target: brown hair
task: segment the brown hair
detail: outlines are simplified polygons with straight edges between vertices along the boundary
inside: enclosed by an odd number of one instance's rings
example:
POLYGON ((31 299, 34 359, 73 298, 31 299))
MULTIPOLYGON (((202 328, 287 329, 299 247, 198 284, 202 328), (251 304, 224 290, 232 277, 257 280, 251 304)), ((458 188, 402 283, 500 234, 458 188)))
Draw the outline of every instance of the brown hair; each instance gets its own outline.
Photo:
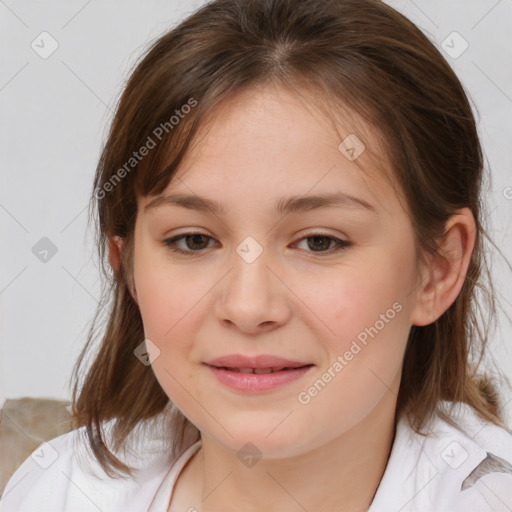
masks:
MULTIPOLYGON (((105 277, 101 300, 85 346, 74 369, 73 412, 76 426, 85 426, 90 447, 103 468, 113 477, 112 468, 132 475, 131 468, 116 457, 105 443, 100 424, 114 419, 113 438, 120 447, 137 425, 160 414, 170 403, 152 371, 134 356, 134 351, 144 339, 142 319, 130 292, 133 240, 138 195, 162 194, 197 135, 224 100, 247 88, 270 85, 314 91, 332 117, 343 107, 371 125, 379 136, 408 209, 421 253, 434 253, 447 220, 458 208, 470 207, 476 221, 477 240, 463 287, 452 306, 435 322, 424 327, 412 326, 405 354, 395 418, 404 411, 417 433, 435 411, 456 427, 448 412, 441 409, 441 401, 466 402, 484 419, 504 427, 499 401, 489 378, 476 374, 487 343, 489 323, 496 311, 495 297, 484 253, 481 197, 483 156, 471 107, 458 77, 428 38, 410 20, 379 0, 213 0, 154 42, 132 72, 121 96, 97 167, 91 203, 95 208, 99 257, 105 277), (106 258, 110 239, 116 235, 124 239, 121 270, 113 275, 106 258), (108 321, 94 358, 81 383, 78 376, 100 330, 102 313, 108 321), (145 157, 133 162, 133 152, 151 141, 157 144, 145 157)), ((179 449, 188 428, 198 440, 199 432, 179 411, 175 411, 173 447, 179 449)))

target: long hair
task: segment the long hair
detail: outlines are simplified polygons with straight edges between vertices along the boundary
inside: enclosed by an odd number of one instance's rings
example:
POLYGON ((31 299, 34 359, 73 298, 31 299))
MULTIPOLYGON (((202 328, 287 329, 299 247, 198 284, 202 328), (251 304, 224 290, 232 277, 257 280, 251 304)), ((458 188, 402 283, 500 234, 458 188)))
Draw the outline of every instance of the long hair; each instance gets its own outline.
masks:
MULTIPOLYGON (((94 455, 108 474, 115 477, 115 471, 132 475, 132 469, 116 457, 105 441, 102 424, 112 419, 114 443, 120 448, 137 425, 162 413, 170 401, 149 366, 143 365, 133 354, 144 339, 142 319, 130 292, 134 230, 138 195, 160 194, 166 189, 200 129, 207 124, 225 99, 244 89, 275 85, 294 91, 313 90, 319 104, 336 125, 338 113, 353 113, 350 119, 371 125, 381 141, 413 225, 418 256, 435 252, 445 224, 458 208, 469 207, 475 219, 478 235, 463 288, 454 302, 440 318, 428 326, 412 326, 407 343, 395 417, 404 412, 417 433, 435 412, 454 425, 453 421, 440 405, 443 401, 466 402, 484 419, 504 427, 499 400, 490 378, 479 372, 496 306, 484 249, 486 234, 482 219, 483 154, 472 109, 464 89, 453 70, 429 39, 410 20, 379 0, 216 0, 208 3, 158 39, 148 49, 132 71, 116 107, 115 114, 98 163, 91 199, 91 217, 95 221, 98 252, 104 276, 102 298, 83 350, 75 366, 72 408, 76 427, 84 426, 94 455), (108 242, 115 236, 124 239, 121 268, 113 273, 107 263, 108 242), (91 355, 91 364, 85 368, 86 355, 91 355)), ((173 419, 173 447, 178 450, 187 431, 198 440, 200 432, 176 409, 173 419)))

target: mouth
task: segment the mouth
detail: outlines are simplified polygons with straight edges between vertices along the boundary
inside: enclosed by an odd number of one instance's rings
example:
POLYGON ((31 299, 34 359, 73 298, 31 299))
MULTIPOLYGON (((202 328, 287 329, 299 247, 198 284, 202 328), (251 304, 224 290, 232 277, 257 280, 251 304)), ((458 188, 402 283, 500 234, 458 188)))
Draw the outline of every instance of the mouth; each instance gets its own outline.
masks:
POLYGON ((311 364, 301 366, 285 367, 252 368, 254 367, 231 367, 223 366, 207 365, 222 370, 229 371, 237 373, 250 374, 268 374, 273 373, 290 371, 309 367, 314 365, 311 364))
POLYGON ((246 393, 260 393, 273 391, 285 385, 301 378, 311 370, 315 364, 289 360, 274 356, 264 355, 253 357, 248 357, 240 355, 231 355, 215 359, 203 364, 210 370, 218 382, 236 391, 246 393))

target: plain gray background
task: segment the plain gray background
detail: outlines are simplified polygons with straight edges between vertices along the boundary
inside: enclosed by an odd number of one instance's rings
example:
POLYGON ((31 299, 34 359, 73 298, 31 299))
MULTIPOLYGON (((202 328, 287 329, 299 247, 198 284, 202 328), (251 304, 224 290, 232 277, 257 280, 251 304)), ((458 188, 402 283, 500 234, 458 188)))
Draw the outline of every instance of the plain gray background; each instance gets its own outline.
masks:
MULTIPOLYGON (((0 73, 1 150, 0 155, 1 186, 0 191, 0 406, 6 398, 35 397, 70 399, 69 378, 83 343, 99 297, 99 274, 91 230, 87 231, 87 203, 97 162, 115 104, 132 65, 151 41, 199 6, 203 1, 125 0, 54 1, 48 2, 0 0, 0 43, 2 47, 0 73), (52 44, 59 46, 50 56, 43 55, 52 49, 52 44)), ((512 261, 512 155, 510 148, 512 129, 512 0, 392 1, 387 2, 410 18, 439 47, 460 78, 478 111, 479 128, 492 179, 486 199, 493 239, 508 258, 512 261)), ((490 350, 502 371, 512 376, 512 325, 502 314, 490 350)), ((500 259, 495 260, 493 268, 502 308, 512 314, 512 275, 500 259)), ((512 419, 512 393, 504 388, 507 403, 506 414, 512 419)))

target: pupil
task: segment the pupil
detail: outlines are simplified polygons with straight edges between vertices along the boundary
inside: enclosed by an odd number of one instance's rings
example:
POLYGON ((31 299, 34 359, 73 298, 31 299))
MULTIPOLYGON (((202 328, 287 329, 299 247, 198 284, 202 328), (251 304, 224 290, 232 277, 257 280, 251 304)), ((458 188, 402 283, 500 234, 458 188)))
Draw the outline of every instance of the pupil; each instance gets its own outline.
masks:
MULTIPOLYGON (((191 239, 193 240, 192 245, 194 245, 197 241, 197 239, 201 239, 202 238, 204 243, 205 236, 200 234, 196 234, 194 235, 190 235, 186 237, 187 242, 187 246, 191 249, 201 249, 205 247, 191 247, 190 243, 189 245, 189 240, 191 239)), ((199 245, 201 245, 201 242, 199 242, 199 245)))
MULTIPOLYGON (((315 248, 326 249, 329 247, 330 243, 330 239, 327 238, 329 237, 321 236, 315 236, 313 237, 309 237, 310 240, 314 240, 314 245, 320 240, 325 240, 323 241, 328 243, 320 244, 320 246, 319 248, 317 244, 315 248)), ((311 244, 308 243, 308 244, 312 249, 311 244)))

